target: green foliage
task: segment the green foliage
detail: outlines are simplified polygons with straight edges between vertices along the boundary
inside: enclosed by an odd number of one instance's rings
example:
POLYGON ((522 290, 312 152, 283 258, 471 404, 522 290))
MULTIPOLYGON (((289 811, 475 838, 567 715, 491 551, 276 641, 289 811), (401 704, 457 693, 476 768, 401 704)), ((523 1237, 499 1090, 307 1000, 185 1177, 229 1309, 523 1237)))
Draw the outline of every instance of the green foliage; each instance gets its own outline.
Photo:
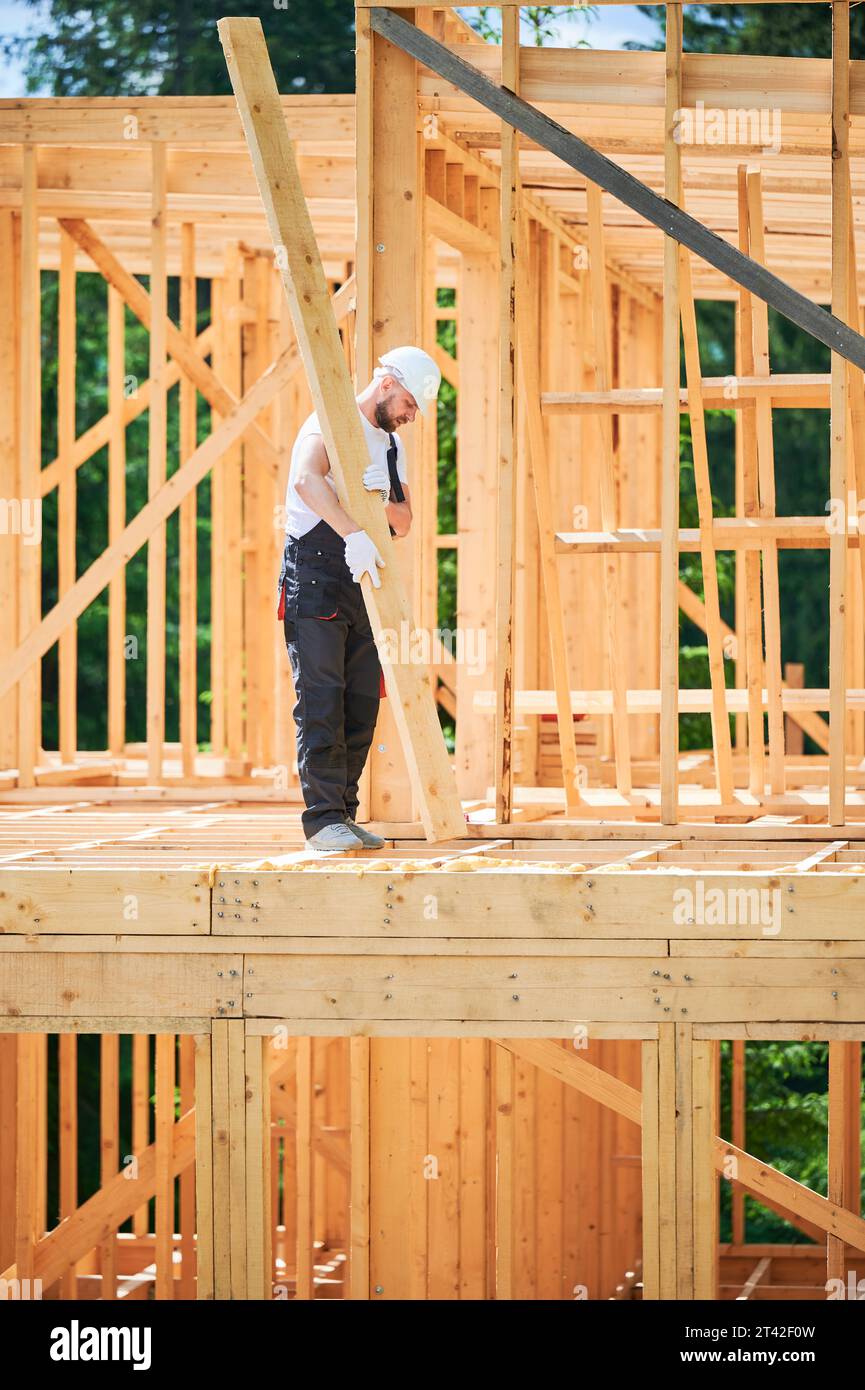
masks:
MULTIPOLYGON (((745 1046, 746 1103, 747 1107, 745 1149, 823 1196, 827 1190, 828 1094, 828 1043, 749 1042, 745 1046)), ((753 1243, 798 1242, 803 1239, 800 1231, 750 1198, 746 1198, 746 1238, 753 1243)), ((722 1076, 721 1137, 731 1140, 730 1084, 732 1073, 732 1044, 722 1043, 722 1076)), ((730 1240, 730 1184, 721 1183, 722 1205, 721 1240, 730 1240)))
MULTIPOLYGON (((520 7, 521 32, 520 41, 525 46, 526 36, 534 46, 542 46, 547 43, 562 45, 561 25, 568 20, 578 17, 585 22, 596 17, 597 11, 596 7, 580 5, 528 5, 520 7)), ((467 22, 487 42, 500 43, 502 31, 501 9, 496 6, 484 5, 466 15, 467 22)), ((587 40, 581 36, 577 41, 577 46, 586 46, 587 40)))
MULTIPOLYGON (((28 37, 7 37, 0 46, 7 57, 24 58, 28 92, 43 91, 62 96, 230 95, 231 88, 215 25, 227 8, 215 0, 141 0, 133 9, 119 0, 100 0, 99 5, 83 5, 74 0, 21 0, 34 11, 34 25, 28 37)), ((261 17, 278 86, 283 93, 348 93, 354 90, 354 9, 346 0, 319 0, 313 5, 290 0, 246 0, 241 13, 261 17)))

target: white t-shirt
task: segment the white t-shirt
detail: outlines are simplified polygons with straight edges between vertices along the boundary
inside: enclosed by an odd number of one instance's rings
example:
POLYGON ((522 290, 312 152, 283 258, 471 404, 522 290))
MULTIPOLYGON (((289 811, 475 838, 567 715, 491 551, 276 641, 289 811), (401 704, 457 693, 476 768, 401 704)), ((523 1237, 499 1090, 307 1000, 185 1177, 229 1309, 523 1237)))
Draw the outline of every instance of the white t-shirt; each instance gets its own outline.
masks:
MULTIPOLYGON (((298 539, 312 529, 321 519, 297 494, 294 484, 298 473, 300 446, 309 435, 322 435, 317 413, 313 412, 304 422, 299 431, 292 449, 285 505, 286 523, 286 534, 298 539)), ((387 467, 387 453, 390 443, 388 433, 372 424, 358 405, 358 411, 372 463, 380 461, 387 467)), ((407 474, 405 450, 398 434, 393 433, 397 448, 397 472, 401 482, 407 483, 407 474)), ((336 486, 331 470, 324 476, 336 494, 336 486)))

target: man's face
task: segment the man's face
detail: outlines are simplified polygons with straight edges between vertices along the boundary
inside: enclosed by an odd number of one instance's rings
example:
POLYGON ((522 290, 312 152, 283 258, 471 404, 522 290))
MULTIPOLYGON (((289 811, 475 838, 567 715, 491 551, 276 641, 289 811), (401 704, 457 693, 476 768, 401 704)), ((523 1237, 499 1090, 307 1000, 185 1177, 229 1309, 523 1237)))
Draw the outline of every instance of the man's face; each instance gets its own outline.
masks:
POLYGON ((382 429, 388 432, 393 432, 403 424, 412 422, 416 416, 418 408, 413 396, 394 377, 383 377, 381 383, 381 394, 375 408, 376 424, 382 429))

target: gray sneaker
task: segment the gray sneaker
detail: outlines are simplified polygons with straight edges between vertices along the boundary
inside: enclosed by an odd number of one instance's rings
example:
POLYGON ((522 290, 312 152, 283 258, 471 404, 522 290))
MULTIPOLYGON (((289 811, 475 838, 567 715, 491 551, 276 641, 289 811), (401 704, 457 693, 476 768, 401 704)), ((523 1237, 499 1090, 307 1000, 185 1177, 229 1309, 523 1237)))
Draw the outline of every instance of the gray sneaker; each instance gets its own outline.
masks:
POLYGON ((371 849, 379 849, 383 848, 385 844, 385 840, 381 837, 365 829, 357 824, 350 818, 346 816, 345 824, 355 836, 360 839, 364 847, 371 849))
POLYGON ((363 848, 364 843, 360 835, 354 833, 347 823, 337 822, 325 826, 318 832, 307 840, 307 847, 316 851, 330 853, 342 853, 363 848))

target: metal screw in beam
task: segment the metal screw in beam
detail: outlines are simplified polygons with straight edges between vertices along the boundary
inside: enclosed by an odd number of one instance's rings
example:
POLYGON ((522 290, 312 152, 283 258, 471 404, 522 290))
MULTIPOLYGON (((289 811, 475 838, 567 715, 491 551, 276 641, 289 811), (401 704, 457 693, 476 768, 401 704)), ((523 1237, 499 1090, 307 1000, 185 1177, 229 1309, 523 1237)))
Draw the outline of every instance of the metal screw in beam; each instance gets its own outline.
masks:
POLYGON ((218 970, 217 973, 218 978, 222 978, 223 976, 223 970, 218 970))
POLYGON ((511 998, 515 1001, 519 1001, 520 997, 519 994, 513 994, 511 998))
POLYGON ((378 254, 384 253, 385 249, 385 243, 376 243, 376 250, 378 254))

